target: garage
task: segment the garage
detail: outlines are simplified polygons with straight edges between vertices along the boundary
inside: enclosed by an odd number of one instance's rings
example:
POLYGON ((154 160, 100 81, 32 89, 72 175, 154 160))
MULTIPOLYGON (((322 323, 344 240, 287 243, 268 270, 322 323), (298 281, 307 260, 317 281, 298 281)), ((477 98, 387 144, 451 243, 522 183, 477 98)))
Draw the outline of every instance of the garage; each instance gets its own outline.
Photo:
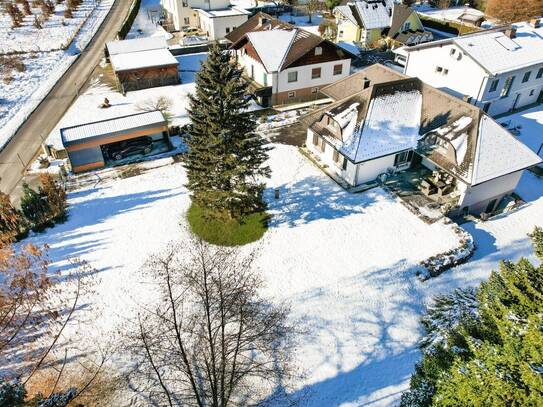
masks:
POLYGON ((73 172, 77 173, 107 166, 121 164, 168 151, 171 147, 169 140, 167 122, 161 112, 153 111, 119 117, 112 119, 78 125, 60 130, 62 142, 66 151, 73 172))

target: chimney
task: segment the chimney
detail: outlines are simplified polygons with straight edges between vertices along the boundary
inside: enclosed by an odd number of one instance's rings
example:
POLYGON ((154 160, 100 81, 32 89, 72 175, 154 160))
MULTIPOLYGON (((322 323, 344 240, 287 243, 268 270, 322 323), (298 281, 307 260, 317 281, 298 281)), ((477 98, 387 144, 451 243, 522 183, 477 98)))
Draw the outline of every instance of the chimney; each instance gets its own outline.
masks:
POLYGON ((364 79, 363 85, 363 89, 367 89, 370 85, 370 81, 366 76, 364 79))
POLYGON ((516 37, 516 32, 517 32, 516 28, 512 27, 511 27, 507 29, 504 34, 505 36, 511 39, 515 39, 516 37))
POLYGON ((534 28, 539 28, 541 23, 541 17, 533 17, 529 22, 530 26, 534 28))

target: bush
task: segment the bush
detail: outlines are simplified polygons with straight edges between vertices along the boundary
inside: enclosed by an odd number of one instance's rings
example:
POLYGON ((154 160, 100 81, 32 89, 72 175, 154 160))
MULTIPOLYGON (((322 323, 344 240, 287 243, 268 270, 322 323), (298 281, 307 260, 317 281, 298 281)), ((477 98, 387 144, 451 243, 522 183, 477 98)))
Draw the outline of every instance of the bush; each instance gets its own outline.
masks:
POLYGON ((23 185, 23 194, 21 200, 21 210, 25 217, 29 222, 32 229, 36 231, 43 231, 46 227, 51 225, 49 218, 50 208, 46 198, 36 191, 31 188, 25 182, 23 185))
POLYGON ((214 214, 208 212, 193 203, 189 209, 187 217, 192 232, 199 237, 210 243, 225 246, 235 246, 247 244, 259 240, 267 230, 268 216, 265 212, 259 212, 248 215, 239 220, 233 219, 226 219, 218 217, 214 214))

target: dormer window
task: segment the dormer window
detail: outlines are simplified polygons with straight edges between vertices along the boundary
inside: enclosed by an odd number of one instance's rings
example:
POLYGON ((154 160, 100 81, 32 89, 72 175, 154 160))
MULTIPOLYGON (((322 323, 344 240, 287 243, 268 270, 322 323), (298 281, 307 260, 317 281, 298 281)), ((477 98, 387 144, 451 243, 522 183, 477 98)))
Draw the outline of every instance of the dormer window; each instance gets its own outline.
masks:
POLYGON ((322 47, 315 47, 315 54, 316 56, 321 55, 322 55, 322 47))

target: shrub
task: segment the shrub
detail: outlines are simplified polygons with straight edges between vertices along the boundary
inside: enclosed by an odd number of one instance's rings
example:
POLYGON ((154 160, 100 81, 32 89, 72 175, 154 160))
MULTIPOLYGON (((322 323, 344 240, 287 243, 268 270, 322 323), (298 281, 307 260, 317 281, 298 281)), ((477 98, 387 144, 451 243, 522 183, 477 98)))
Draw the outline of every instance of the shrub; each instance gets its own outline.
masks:
POLYGON ((39 193, 34 190, 26 183, 23 184, 23 194, 21 200, 21 211, 29 222, 32 229, 36 231, 41 231, 50 225, 49 217, 50 209, 47 199, 39 193))

